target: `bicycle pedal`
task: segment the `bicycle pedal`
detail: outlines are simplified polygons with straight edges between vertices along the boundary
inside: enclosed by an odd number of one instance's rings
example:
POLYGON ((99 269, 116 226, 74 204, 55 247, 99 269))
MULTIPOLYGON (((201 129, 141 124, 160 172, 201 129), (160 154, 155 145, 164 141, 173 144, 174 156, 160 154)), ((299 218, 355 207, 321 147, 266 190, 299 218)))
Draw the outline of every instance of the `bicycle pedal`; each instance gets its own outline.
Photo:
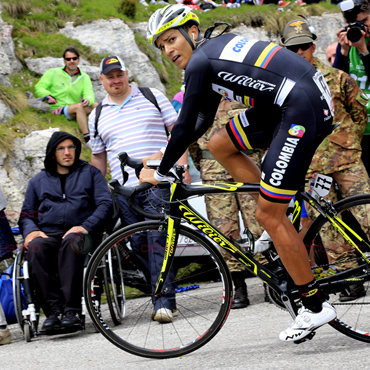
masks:
POLYGON ((296 344, 299 344, 310 340, 315 336, 316 332, 312 332, 305 337, 299 340, 293 342, 296 344))

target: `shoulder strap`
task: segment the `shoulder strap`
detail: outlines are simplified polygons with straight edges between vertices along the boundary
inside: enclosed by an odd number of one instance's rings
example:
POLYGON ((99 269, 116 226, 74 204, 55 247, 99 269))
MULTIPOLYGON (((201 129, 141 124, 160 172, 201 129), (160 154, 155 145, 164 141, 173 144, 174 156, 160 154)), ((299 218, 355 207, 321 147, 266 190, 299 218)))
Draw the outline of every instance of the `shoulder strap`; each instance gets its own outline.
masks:
POLYGON ((95 132, 94 137, 95 139, 98 134, 98 121, 101 113, 102 107, 102 102, 100 102, 96 108, 95 115, 95 132))
POLYGON ((146 87, 139 87, 139 89, 146 99, 150 101, 151 103, 155 105, 159 112, 161 112, 161 108, 159 106, 156 98, 150 88, 146 87))

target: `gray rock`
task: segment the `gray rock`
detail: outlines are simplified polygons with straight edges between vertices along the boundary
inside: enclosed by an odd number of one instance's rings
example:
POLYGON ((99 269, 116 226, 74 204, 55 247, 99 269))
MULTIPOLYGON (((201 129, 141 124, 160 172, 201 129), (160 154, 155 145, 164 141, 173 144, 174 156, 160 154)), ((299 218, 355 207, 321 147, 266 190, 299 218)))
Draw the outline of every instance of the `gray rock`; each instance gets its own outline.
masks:
POLYGON ((161 82, 158 74, 150 62, 149 58, 139 50, 136 44, 133 31, 120 19, 111 19, 109 20, 100 20, 87 24, 75 27, 74 28, 72 23, 67 23, 65 28, 59 31, 61 33, 71 38, 76 39, 83 44, 91 47, 94 52, 106 55, 117 55, 123 59, 138 82, 140 86, 157 87, 160 91, 165 92, 165 87, 161 82))
POLYGON ((0 124, 6 122, 8 119, 13 117, 14 116, 12 111, 4 102, 0 100, 0 124))

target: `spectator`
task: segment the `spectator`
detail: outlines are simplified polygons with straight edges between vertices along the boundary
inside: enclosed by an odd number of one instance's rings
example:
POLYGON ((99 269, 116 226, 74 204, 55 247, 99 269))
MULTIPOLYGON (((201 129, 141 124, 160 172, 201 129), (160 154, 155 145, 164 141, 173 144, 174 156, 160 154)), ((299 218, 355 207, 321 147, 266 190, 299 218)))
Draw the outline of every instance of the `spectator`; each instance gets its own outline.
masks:
MULTIPOLYGON (((210 222, 224 234, 237 242, 241 242, 239 215, 241 213, 244 225, 247 226, 252 233, 255 240, 260 236, 263 230, 256 220, 255 215, 256 203, 250 195, 246 194, 213 194, 205 196, 207 215, 210 222)), ((231 118, 244 111, 248 107, 238 102, 230 102, 226 99, 222 99, 213 124, 201 138, 195 143, 190 146, 190 152, 198 170, 200 171, 203 184, 211 184, 216 182, 229 183, 234 182, 231 176, 213 157, 206 146, 213 134, 228 123, 231 118)), ((231 274, 235 289, 235 293, 232 302, 231 309, 243 308, 248 306, 249 302, 246 283, 245 284, 246 271, 246 267, 234 258, 228 253, 221 249, 221 252, 226 261, 231 274)), ((260 164, 263 151, 253 150, 248 153, 256 164, 260 164)))
MULTIPOLYGON (((356 42, 351 33, 350 37, 353 41, 348 40, 348 29, 342 28, 337 31, 338 43, 335 62, 333 66, 340 69, 349 74, 354 78, 363 92, 369 96, 370 92, 369 78, 370 76, 370 56, 368 46, 370 39, 370 3, 365 0, 360 0, 356 1, 348 0, 340 3, 343 15, 347 23, 359 22, 364 25, 365 31, 360 32, 361 37, 356 42)), ((370 119, 368 118, 368 122, 362 142, 362 159, 368 173, 370 173, 370 119)), ((370 115, 370 103, 367 107, 368 116, 370 115)), ((354 27, 351 26, 352 31, 354 27)))
MULTIPOLYGON (((177 116, 175 111, 166 97, 156 89, 151 89, 160 107, 160 111, 145 97, 135 85, 130 85, 128 79, 128 71, 123 61, 118 56, 111 56, 103 59, 100 66, 100 79, 108 94, 102 102, 102 108, 97 127, 95 127, 95 118, 96 110, 90 115, 89 122, 92 150, 91 163, 106 176, 108 159, 113 178, 118 179, 121 184, 123 180, 117 153, 125 150, 131 157, 158 159, 152 154, 163 155, 159 151, 167 142, 166 130, 171 131, 177 116)), ((146 266, 150 274, 151 285, 154 291, 162 264, 166 234, 158 232, 154 239, 146 240, 139 240, 134 237, 134 251, 146 266), (149 251, 144 254, 142 246, 149 251), (158 245, 164 248, 153 247, 158 245)), ((161 322, 170 322, 176 313, 175 294, 174 290, 157 301, 153 300, 154 309, 153 314, 153 320, 161 322)), ((169 189, 154 189, 150 196, 139 194, 136 198, 137 203, 148 212, 154 212, 153 207, 163 207, 162 199, 168 201, 170 194, 169 189)), ((127 225, 140 221, 141 217, 131 210, 124 197, 117 195, 117 201, 119 205, 122 222, 127 225)), ((128 168, 129 177, 127 185, 133 186, 138 184, 134 171, 128 168)), ((179 161, 179 165, 188 165, 187 152, 179 161)), ((188 169, 186 175, 186 181, 191 182, 188 169)))
POLYGON ((182 84, 181 89, 178 93, 175 94, 171 102, 172 105, 178 114, 179 114, 180 111, 182 106, 184 93, 185 89, 185 85, 183 85, 182 84))
POLYGON ((205 11, 209 10, 214 9, 219 6, 222 6, 212 1, 214 0, 204 0, 204 2, 200 2, 200 0, 176 0, 176 3, 186 5, 193 9, 199 9, 205 11))
MULTIPOLYGON (((302 20, 293 20, 285 26, 281 42, 286 48, 300 55, 308 61, 317 69, 322 72, 332 95, 334 106, 334 122, 341 123, 318 147, 313 158, 306 177, 311 178, 315 172, 331 176, 337 183, 342 196, 346 197, 370 192, 370 186, 368 174, 361 159, 361 142, 367 121, 366 105, 368 101, 352 77, 337 69, 327 66, 317 58, 313 56, 316 46, 313 41, 317 39, 316 35, 309 28, 308 23, 302 20), (300 22, 299 32, 297 34, 297 26, 300 22)), ((334 274, 337 270, 343 270, 357 266, 354 250, 348 251, 341 245, 336 245, 335 249, 328 249, 329 241, 337 238, 331 234, 329 229, 322 237, 330 265, 327 274, 334 274)), ((366 294, 362 283, 352 285, 349 292, 342 292, 340 296, 341 301, 356 299, 366 294)), ((333 184, 329 194, 326 198, 334 202, 338 201, 336 192, 333 184)), ((315 270, 317 277, 324 277, 323 268, 315 270)), ((313 209, 309 207, 309 215, 313 218, 313 209)))
MULTIPOLYGON (((7 201, 0 187, 0 262, 12 257, 12 253, 16 248, 16 243, 4 210, 7 205, 7 201)), ((11 334, 7 324, 4 312, 0 302, 0 345, 10 344, 11 340, 11 334)), ((1 273, 4 271, 0 271, 1 273)), ((3 270, 3 268, 0 269, 3 270)))
POLYGON ((27 258, 29 263, 31 279, 37 294, 37 298, 47 318, 42 326, 42 330, 50 331, 60 327, 81 328, 80 319, 83 276, 83 267, 85 255, 101 237, 105 222, 109 219, 112 209, 111 196, 105 180, 100 171, 80 159, 81 143, 77 138, 67 132, 54 132, 48 143, 44 162, 45 168, 29 181, 19 221, 19 225, 24 239, 24 247, 28 249, 27 258))
POLYGON ((96 106, 94 94, 90 78, 86 73, 82 72, 78 65, 80 61, 78 51, 73 48, 67 48, 63 54, 63 58, 65 66, 62 68, 54 68, 47 70, 35 86, 35 92, 38 97, 44 97, 51 109, 50 112, 55 115, 60 115, 64 114, 68 120, 76 119, 78 123, 80 130, 84 137, 86 143, 88 143, 90 137, 88 131, 87 117, 96 106))
POLYGON ((335 60, 336 50, 338 45, 338 41, 332 41, 327 47, 325 51, 325 53, 327 60, 332 67, 333 65, 335 60))

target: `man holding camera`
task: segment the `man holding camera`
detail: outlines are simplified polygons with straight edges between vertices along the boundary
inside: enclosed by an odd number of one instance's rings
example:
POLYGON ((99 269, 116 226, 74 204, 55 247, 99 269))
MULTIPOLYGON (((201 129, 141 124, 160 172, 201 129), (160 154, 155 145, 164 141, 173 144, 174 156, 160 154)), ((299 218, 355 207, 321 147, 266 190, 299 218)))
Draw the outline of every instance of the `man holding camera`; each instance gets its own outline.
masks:
MULTIPOLYGON (((333 67, 338 68, 350 74, 356 81, 359 86, 365 94, 370 95, 369 76, 370 78, 370 56, 368 48, 370 40, 370 3, 366 0, 345 0, 340 5, 344 17, 348 25, 338 30, 337 35, 339 44, 337 49, 336 58, 333 67)), ((370 123, 369 119, 370 111, 370 105, 367 103, 368 122, 362 142, 362 159, 366 168, 368 173, 370 173, 370 123)))

